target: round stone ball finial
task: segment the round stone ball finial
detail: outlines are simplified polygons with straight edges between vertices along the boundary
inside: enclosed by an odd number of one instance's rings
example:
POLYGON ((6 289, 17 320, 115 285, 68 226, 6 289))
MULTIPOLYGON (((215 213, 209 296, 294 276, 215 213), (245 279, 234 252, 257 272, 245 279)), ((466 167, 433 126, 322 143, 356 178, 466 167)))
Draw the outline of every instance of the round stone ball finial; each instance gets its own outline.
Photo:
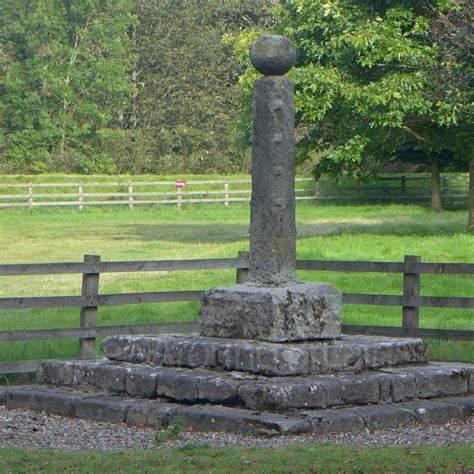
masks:
POLYGON ((264 75, 283 75, 290 70, 295 63, 296 59, 296 52, 294 46, 288 38, 278 35, 265 35, 253 42, 250 48, 250 58, 252 63, 256 70, 264 75))

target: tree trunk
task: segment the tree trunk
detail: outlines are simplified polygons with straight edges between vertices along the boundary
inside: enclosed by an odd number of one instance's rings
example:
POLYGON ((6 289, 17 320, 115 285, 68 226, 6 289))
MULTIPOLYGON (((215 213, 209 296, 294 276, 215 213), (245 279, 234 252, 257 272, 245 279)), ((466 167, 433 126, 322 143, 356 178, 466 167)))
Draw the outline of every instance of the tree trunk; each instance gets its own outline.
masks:
POLYGON ((474 234, 474 154, 471 158, 469 173, 469 208, 468 229, 469 232, 474 234))
POLYGON ((431 210, 436 212, 440 212, 443 210, 441 202, 440 177, 439 163, 437 157, 433 157, 431 165, 431 210))

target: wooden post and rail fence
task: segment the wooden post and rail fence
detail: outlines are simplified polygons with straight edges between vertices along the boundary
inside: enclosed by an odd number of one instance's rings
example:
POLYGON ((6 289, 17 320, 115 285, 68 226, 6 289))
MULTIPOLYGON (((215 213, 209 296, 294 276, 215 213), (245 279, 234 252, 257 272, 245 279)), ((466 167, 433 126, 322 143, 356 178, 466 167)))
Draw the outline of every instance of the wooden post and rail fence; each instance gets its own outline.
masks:
MULTIPOLYGON (((104 273, 179 271, 235 269, 236 281, 240 283, 246 282, 248 271, 248 252, 239 252, 237 258, 180 260, 138 261, 101 261, 99 256, 86 255, 83 262, 16 264, 0 265, 0 277, 27 275, 82 274, 82 296, 12 297, 0 298, 0 310, 15 310, 39 308, 80 307, 80 328, 34 330, 13 330, 0 332, 0 341, 18 341, 79 338, 79 357, 84 358, 95 357, 97 337, 122 334, 141 334, 197 331, 198 323, 160 323, 102 326, 97 325, 97 309, 102 306, 151 303, 200 301, 204 291, 169 291, 111 294, 99 294, 99 276, 104 273)), ((365 294, 343 293, 343 304, 394 306, 402 307, 402 326, 342 325, 343 334, 354 334, 396 336, 407 336, 464 341, 474 341, 474 330, 459 330, 419 328, 420 307, 457 308, 474 308, 474 297, 421 296, 421 274, 453 274, 474 275, 474 263, 423 263, 420 256, 406 256, 403 262, 297 260, 297 269, 306 271, 403 273, 403 289, 401 295, 365 294)), ((0 373, 30 372, 35 370, 40 361, 0 362, 0 373)))
MULTIPOLYGON (((223 180, 135 182, 55 183, 0 183, 0 208, 68 206, 76 207, 81 210, 88 206, 125 205, 131 210, 140 205, 174 205, 181 209, 182 204, 221 203, 227 208, 231 202, 249 202, 251 192, 249 178, 239 180, 223 180)), ((383 176, 376 179, 381 182, 393 182, 395 185, 382 185, 363 184, 356 182, 350 185, 336 185, 330 180, 322 179, 316 182, 310 178, 296 178, 296 200, 301 201, 312 201, 317 203, 330 202, 421 202, 430 200, 427 176, 401 176, 383 176)), ((441 180, 442 188, 441 198, 446 202, 457 203, 466 201, 468 196, 467 175, 465 176, 443 176, 441 180)))

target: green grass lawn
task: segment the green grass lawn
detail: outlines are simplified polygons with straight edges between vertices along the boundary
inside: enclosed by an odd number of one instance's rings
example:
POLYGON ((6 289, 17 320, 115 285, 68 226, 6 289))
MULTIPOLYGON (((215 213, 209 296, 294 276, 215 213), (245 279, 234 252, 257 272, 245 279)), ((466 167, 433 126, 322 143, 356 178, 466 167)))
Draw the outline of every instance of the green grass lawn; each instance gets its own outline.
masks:
MULTIPOLYGON (((84 254, 99 254, 103 260, 133 260, 235 257, 238 251, 248 249, 249 206, 236 204, 226 209, 221 205, 185 205, 180 211, 173 207, 141 207, 132 211, 123 208, 35 209, 1 210, 0 215, 0 263, 81 261, 84 254)), ((299 204, 297 210, 298 236, 297 253, 299 259, 314 259, 402 261, 405 254, 421 255, 425 262, 474 262, 474 236, 466 234, 467 214, 465 210, 435 214, 419 206, 387 205, 318 206, 310 204, 299 204)), ((178 272, 107 274, 101 276, 101 293, 170 290, 200 290, 235 282, 235 271, 198 271, 194 272, 178 272)), ((198 303, 162 304, 108 307, 99 309, 99 324, 106 325, 197 320, 198 303)), ((335 284, 344 292, 365 293, 401 294, 402 276, 397 274, 314 272, 301 272, 298 278, 314 281, 325 281, 335 284)), ((46 276, 1 277, 0 296, 80 295, 81 275, 52 275, 46 276)), ((0 330, 78 327, 79 309, 62 309, 15 311, 0 311, 0 330)), ((12 360, 57 357, 73 357, 77 355, 77 340, 6 342, 0 343, 0 360, 12 360)), ((422 296, 474 296, 472 276, 422 275, 422 296)), ((401 308, 344 305, 343 323, 350 324, 401 325, 401 308)), ((474 329, 474 310, 424 308, 421 313, 421 326, 433 328, 474 329)), ((470 342, 431 341, 430 356, 435 359, 474 361, 474 344, 470 342)))
POLYGON ((89 452, 68 452, 38 451, 19 449, 0 449, 0 471, 5 472, 25 473, 36 472, 73 472, 130 473, 134 472, 225 473, 235 472, 252 473, 338 473, 342 472, 413 473, 451 473, 472 472, 474 455, 472 446, 461 444, 450 446, 376 447, 345 446, 333 444, 311 444, 300 446, 290 446, 282 448, 244 448, 240 447, 210 448, 204 445, 187 446, 171 449, 161 449, 157 451, 89 452))

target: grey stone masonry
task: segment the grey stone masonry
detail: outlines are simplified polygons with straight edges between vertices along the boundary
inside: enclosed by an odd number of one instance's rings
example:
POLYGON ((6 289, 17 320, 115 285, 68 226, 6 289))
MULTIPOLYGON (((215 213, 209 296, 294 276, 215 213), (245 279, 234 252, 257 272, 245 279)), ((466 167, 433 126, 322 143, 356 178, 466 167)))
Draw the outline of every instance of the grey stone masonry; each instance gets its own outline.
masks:
POLYGON ((252 184, 249 267, 249 282, 259 286, 284 286, 295 283, 296 238, 294 181, 295 177, 294 149, 295 145, 294 127, 293 83, 290 78, 274 76, 259 78, 254 86, 253 110, 254 114, 252 144, 252 184))
POLYGON ((280 376, 334 373, 355 373, 365 370, 371 370, 402 365, 427 363, 426 344, 420 339, 402 339, 372 336, 343 336, 337 340, 296 343, 272 343, 248 340, 209 338, 192 335, 160 335, 158 336, 110 336, 103 341, 101 347, 106 357, 113 360, 135 363, 146 363, 167 366, 217 368, 233 371, 241 371, 259 374, 280 376))
POLYGON ((346 375, 317 375, 282 377, 265 377, 247 373, 197 368, 193 369, 149 366, 142 364, 115 363, 104 359, 100 361, 70 363, 66 362, 45 362, 40 369, 38 379, 39 383, 86 389, 96 389, 106 394, 120 394, 146 398, 158 398, 187 403, 216 403, 253 409, 279 412, 287 410, 373 404, 389 404, 413 400, 446 396, 461 396, 470 393, 469 379, 474 373, 474 364, 453 367, 427 366, 414 369, 408 367, 346 375), (60 375, 66 373, 62 363, 72 375, 67 378, 67 384, 61 382, 60 375), (116 376, 125 372, 125 379, 116 376), (118 390, 118 379, 122 388, 118 390))
POLYGON ((416 371, 400 368, 397 374, 384 371, 347 376, 320 376, 269 378, 243 384, 239 389, 239 397, 245 407, 253 409, 262 409, 276 411, 291 409, 320 408, 355 405, 397 403, 403 401, 448 396, 463 395, 471 393, 468 384, 469 377, 474 374, 474 365, 467 364, 461 369, 446 368, 442 370, 438 367, 427 366, 416 371), (437 387, 435 392, 432 387, 437 387))
POLYGON ((296 283, 289 286, 274 288, 240 285, 216 288, 207 291, 203 299, 200 315, 200 332, 202 336, 226 338, 253 339, 274 342, 279 342, 334 338, 340 337, 340 307, 342 299, 341 292, 332 285, 321 283, 296 283))
POLYGON ((318 410, 298 410, 289 415, 269 412, 210 405, 182 405, 154 400, 133 399, 122 396, 112 396, 34 385, 9 387, 6 391, 6 405, 8 409, 23 409, 108 422, 125 422, 129 424, 155 426, 166 426, 178 415, 184 417, 187 427, 201 431, 219 431, 271 436, 284 434, 309 432, 320 433, 353 432, 383 428, 395 428, 422 423, 427 424, 441 424, 469 419, 474 405, 474 397, 434 399, 400 404, 318 410))

